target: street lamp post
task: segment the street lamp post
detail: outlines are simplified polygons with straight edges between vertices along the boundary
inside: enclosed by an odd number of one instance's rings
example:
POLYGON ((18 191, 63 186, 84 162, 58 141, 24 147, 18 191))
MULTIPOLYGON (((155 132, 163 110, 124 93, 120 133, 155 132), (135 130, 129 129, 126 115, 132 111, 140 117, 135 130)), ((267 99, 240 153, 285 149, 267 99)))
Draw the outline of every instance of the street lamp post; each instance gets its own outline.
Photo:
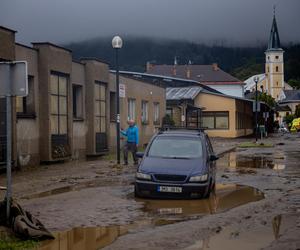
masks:
POLYGON ((116 114, 116 128, 117 156, 117 164, 120 164, 120 112, 119 93, 119 71, 118 56, 118 52, 122 47, 123 43, 122 39, 118 36, 114 36, 112 40, 112 46, 116 53, 116 59, 115 57, 116 63, 116 114))
POLYGON ((258 76, 256 76, 254 77, 255 87, 255 139, 257 144, 258 136, 258 111, 257 113, 258 109, 257 111, 258 107, 258 100, 257 85, 259 80, 258 76))

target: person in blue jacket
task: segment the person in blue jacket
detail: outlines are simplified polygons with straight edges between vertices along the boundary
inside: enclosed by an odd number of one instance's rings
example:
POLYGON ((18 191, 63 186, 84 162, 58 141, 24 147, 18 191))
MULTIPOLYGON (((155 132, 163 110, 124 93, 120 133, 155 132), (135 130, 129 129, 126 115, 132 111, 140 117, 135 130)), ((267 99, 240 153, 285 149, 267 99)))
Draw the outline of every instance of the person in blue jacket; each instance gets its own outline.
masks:
POLYGON ((139 141, 139 133, 138 128, 135 124, 134 120, 130 119, 128 122, 129 127, 125 130, 121 130, 121 134, 127 137, 127 141, 125 146, 124 147, 124 165, 128 165, 128 152, 130 151, 132 154, 134 162, 134 164, 138 164, 138 160, 136 156, 137 149, 139 141))

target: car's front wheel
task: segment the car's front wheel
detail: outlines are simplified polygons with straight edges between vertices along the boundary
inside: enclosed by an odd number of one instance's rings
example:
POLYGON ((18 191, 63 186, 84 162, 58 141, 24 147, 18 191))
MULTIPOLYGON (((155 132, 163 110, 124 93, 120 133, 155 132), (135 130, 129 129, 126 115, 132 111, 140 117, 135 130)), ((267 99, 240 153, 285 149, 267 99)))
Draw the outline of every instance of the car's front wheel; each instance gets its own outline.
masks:
POLYGON ((216 183, 212 184, 212 180, 210 180, 210 182, 208 186, 207 192, 204 194, 203 198, 204 198, 206 199, 210 197, 211 192, 215 190, 215 184, 216 183))
POLYGON ((137 198, 141 198, 141 196, 137 187, 136 186, 135 184, 134 189, 134 196, 137 198))

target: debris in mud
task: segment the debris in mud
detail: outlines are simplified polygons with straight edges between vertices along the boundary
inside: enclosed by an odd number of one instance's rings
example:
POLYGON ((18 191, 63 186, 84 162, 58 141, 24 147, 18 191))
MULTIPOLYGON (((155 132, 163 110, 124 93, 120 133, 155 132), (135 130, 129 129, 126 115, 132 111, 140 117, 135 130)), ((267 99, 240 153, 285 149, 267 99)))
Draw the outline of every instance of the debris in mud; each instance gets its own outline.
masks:
POLYGON ((237 172, 240 174, 257 174, 257 171, 252 169, 239 169, 237 172))
POLYGON ((215 229, 215 233, 217 233, 221 232, 222 228, 223 227, 219 226, 215 229))
POLYGON ((235 238, 239 236, 239 232, 237 231, 235 231, 231 233, 230 236, 231 238, 235 238))
POLYGON ((228 179, 230 177, 224 174, 220 177, 228 179))
POLYGON ((22 239, 29 240, 27 239, 41 240, 50 239, 54 239, 54 237, 44 226, 40 221, 31 215, 28 211, 24 211, 18 203, 14 202, 14 200, 11 201, 11 206, 10 217, 7 223, 6 216, 6 200, 0 202, 0 226, 6 226, 10 227, 16 236, 22 239))

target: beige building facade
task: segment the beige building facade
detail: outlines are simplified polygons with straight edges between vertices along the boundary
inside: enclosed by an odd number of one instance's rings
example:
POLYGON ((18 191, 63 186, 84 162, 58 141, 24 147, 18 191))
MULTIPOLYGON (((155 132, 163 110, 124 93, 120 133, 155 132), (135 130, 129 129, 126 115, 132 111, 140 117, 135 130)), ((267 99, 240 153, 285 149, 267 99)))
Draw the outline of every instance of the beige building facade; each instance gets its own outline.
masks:
POLYGON ((167 88, 167 112, 173 119, 176 126, 199 127, 205 128, 206 131, 209 136, 214 137, 234 138, 253 134, 253 113, 252 109, 253 103, 251 100, 229 96, 221 94, 208 92, 198 87, 188 87, 184 88, 167 88), (186 88, 186 93, 193 93, 190 95, 183 93, 180 97, 178 93, 186 88), (169 93, 173 91, 173 96, 178 96, 177 101, 169 93))
MULTIPOLYGON (((48 42, 36 43, 31 47, 15 43, 15 31, 0 26, 0 61, 26 61, 28 68, 28 97, 13 97, 13 157, 14 165, 24 166, 29 165, 37 165, 42 162, 52 162, 100 156, 114 150, 116 133, 114 120, 116 99, 115 92, 115 79, 107 63, 95 58, 83 58, 79 61, 72 60, 72 51, 48 42)), ((120 79, 126 90, 125 97, 120 97, 121 109, 121 125, 125 128, 129 114, 135 114, 135 119, 140 129, 141 144, 146 144, 160 124, 165 112, 165 88, 156 84, 152 84, 141 80, 137 80, 121 77, 120 79)), ((4 166, 6 157, 6 107, 4 98, 0 98, 0 164, 4 166)))
MULTIPOLYGON (((120 97, 120 117, 121 121, 120 126, 124 129, 128 126, 127 122, 130 118, 135 120, 140 132, 139 145, 142 146, 148 143, 152 136, 162 125, 162 121, 166 108, 166 99, 165 101, 166 90, 163 85, 150 83, 146 81, 143 81, 120 75, 120 83, 122 87, 122 94, 120 97)), ((116 139, 115 135, 116 125, 113 112, 111 116, 110 133, 111 136, 110 140, 112 149, 115 148, 116 139)), ((110 93, 115 93, 115 84, 110 84, 110 93)), ((115 83, 115 74, 110 75, 111 79, 111 83, 115 83)), ((127 139, 122 137, 123 145, 127 139)), ((114 109, 111 109, 112 112, 114 109)))

